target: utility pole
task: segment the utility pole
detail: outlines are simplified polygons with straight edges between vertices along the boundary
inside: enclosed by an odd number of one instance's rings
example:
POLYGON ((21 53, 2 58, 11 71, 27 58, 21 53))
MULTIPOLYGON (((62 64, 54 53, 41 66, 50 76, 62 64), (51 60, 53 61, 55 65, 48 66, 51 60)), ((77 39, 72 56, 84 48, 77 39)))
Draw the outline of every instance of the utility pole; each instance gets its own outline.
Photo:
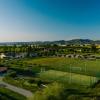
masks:
POLYGON ((71 63, 70 65, 70 83, 72 83, 72 74, 71 67, 71 63))
POLYGON ((41 66, 41 72, 45 72, 45 68, 42 68, 41 66))
POLYGON ((86 65, 86 61, 85 63, 85 74, 87 70, 86 65))

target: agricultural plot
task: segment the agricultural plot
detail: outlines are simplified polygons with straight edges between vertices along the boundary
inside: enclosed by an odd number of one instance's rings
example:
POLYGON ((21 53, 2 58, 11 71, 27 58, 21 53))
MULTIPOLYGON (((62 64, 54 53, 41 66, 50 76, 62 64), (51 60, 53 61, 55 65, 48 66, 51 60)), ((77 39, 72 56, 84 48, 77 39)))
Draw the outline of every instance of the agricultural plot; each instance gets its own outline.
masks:
POLYGON ((97 77, 100 77, 100 60, 92 60, 94 61, 88 60, 75 59, 69 58, 62 58, 56 57, 54 58, 41 58, 33 59, 25 60, 24 62, 28 63, 29 64, 35 64, 40 65, 45 67, 45 68, 50 70, 51 69, 61 71, 68 72, 72 72, 80 74, 89 75, 97 77))
POLYGON ((86 86, 90 86, 94 84, 94 83, 98 81, 98 78, 90 76, 82 75, 73 73, 58 71, 51 70, 44 72, 40 73, 40 78, 43 80, 52 81, 56 81, 64 83, 74 83, 80 85, 86 86))

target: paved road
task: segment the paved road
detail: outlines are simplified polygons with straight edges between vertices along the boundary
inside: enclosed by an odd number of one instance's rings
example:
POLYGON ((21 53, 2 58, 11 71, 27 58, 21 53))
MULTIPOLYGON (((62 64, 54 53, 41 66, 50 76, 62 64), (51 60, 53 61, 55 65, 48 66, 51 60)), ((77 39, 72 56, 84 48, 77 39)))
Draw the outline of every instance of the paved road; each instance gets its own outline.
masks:
POLYGON ((24 96, 28 97, 32 97, 33 93, 32 95, 32 92, 29 91, 15 86, 9 84, 2 81, 1 82, 1 77, 0 80, 0 84, 2 84, 6 86, 6 88, 18 93, 23 95, 24 96))

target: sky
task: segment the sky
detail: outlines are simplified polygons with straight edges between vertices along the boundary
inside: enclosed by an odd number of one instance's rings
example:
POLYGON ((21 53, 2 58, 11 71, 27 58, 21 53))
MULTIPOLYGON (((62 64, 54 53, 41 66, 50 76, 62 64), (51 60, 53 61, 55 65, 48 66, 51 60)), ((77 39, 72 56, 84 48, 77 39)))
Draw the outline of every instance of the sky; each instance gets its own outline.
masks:
POLYGON ((4 42, 27 41, 46 41, 61 40, 80 39, 78 38, 87 39, 100 40, 100 0, 0 0, 0 42, 4 42))

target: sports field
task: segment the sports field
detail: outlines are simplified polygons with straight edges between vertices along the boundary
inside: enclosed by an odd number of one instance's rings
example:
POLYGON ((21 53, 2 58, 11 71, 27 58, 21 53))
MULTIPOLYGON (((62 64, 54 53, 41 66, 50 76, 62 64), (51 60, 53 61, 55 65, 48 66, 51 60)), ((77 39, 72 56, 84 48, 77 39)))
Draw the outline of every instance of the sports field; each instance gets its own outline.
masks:
POLYGON ((40 73, 40 77, 42 80, 51 81, 56 81, 64 83, 74 83, 80 85, 88 86, 92 85, 99 80, 98 79, 98 78, 90 76, 77 74, 73 73, 58 71, 51 70, 44 72, 40 73))
POLYGON ((38 65, 45 66, 46 69, 51 69, 61 71, 68 72, 72 72, 81 74, 93 76, 100 77, 100 60, 84 60, 78 59, 64 58, 57 57, 53 58, 44 58, 30 59, 24 61, 31 64, 36 64, 38 65))

